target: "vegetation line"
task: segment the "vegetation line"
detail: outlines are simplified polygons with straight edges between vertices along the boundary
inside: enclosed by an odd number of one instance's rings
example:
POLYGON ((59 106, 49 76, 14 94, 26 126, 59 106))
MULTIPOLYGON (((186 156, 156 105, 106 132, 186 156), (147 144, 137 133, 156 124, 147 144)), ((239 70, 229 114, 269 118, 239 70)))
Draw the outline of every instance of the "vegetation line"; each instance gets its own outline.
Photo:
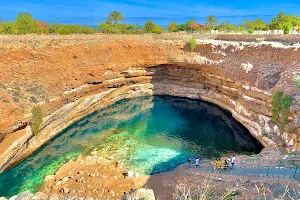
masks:
POLYGON ((56 18, 56 23, 48 24, 39 20, 35 20, 31 14, 22 12, 18 14, 14 22, 0 22, 0 34, 63 34, 71 34, 76 33, 91 34, 99 32, 111 34, 115 33, 130 34, 155 33, 157 34, 165 32, 177 32, 181 31, 196 32, 207 32, 216 31, 226 33, 255 33, 255 31, 280 30, 287 34, 289 34, 292 30, 298 32, 300 31, 300 17, 291 14, 287 15, 283 12, 272 18, 271 22, 269 24, 265 22, 260 18, 252 20, 245 20, 243 24, 235 25, 229 21, 219 22, 216 16, 210 14, 206 19, 204 25, 199 24, 193 18, 182 24, 178 24, 175 22, 170 22, 167 26, 167 31, 161 26, 156 24, 151 20, 149 20, 142 26, 138 24, 131 24, 119 23, 124 20, 123 14, 118 11, 113 11, 108 16, 107 20, 103 22, 100 22, 97 28, 85 25, 81 26, 77 24, 68 25, 66 24, 59 24, 56 18))

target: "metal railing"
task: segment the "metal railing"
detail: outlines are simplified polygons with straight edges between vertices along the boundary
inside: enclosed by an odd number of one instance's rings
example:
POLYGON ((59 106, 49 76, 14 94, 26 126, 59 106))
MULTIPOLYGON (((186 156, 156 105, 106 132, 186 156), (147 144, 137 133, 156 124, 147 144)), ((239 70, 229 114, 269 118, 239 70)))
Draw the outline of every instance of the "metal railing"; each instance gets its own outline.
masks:
MULTIPOLYGON (((228 166, 222 165, 219 171, 222 173, 231 174, 241 175, 258 176, 272 177, 287 178, 292 178, 300 181, 300 168, 299 164, 300 160, 279 160, 273 161, 267 160, 269 161, 263 160, 242 160, 235 163, 234 168, 229 164, 228 166)), ((197 168, 199 171, 206 172, 215 172, 216 170, 213 162, 208 160, 202 160, 200 164, 197 168)))

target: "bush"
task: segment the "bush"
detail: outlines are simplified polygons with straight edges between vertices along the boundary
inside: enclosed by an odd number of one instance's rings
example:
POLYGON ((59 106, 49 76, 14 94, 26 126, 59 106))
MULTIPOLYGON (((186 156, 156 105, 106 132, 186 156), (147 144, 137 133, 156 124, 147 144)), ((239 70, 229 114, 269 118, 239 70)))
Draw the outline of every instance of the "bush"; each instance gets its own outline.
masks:
POLYGON ((73 55, 73 59, 77 59, 79 57, 77 55, 73 55))
POLYGON ((168 31, 171 32, 178 32, 178 27, 176 22, 170 22, 168 25, 168 31))
POLYGON ((289 95, 287 95, 282 99, 281 104, 281 112, 282 120, 281 127, 284 128, 285 128, 285 127, 288 122, 288 112, 289 108, 292 104, 292 97, 289 95))
POLYGON ((277 91, 272 97, 272 118, 274 123, 277 123, 278 121, 280 109, 281 104, 281 100, 283 93, 282 91, 277 91))
POLYGON ((35 106, 37 107, 32 108, 31 113, 32 113, 31 126, 32 131, 35 135, 39 133, 40 131, 40 127, 43 121, 43 114, 40 106, 35 106))
POLYGON ((197 43, 195 38, 191 38, 188 43, 189 49, 191 51, 195 51, 196 47, 197 47, 197 43))
POLYGON ((17 34, 17 31, 15 23, 11 22, 5 22, 1 24, 0 25, 0 33, 3 34, 17 34))

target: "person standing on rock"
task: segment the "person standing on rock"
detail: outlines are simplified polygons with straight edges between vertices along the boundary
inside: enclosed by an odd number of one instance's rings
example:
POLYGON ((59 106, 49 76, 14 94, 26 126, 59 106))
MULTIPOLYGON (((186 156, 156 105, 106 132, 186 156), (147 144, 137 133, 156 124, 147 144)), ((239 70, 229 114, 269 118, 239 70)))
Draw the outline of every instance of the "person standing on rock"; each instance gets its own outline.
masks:
POLYGON ((236 159, 235 156, 233 154, 231 161, 231 165, 233 169, 236 159))

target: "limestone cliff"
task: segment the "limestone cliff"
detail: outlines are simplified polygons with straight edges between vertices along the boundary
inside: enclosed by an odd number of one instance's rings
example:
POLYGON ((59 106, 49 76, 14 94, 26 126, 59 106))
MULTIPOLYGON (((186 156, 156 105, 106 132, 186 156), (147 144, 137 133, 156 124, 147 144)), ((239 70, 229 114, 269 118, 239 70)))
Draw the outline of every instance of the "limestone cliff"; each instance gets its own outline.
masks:
POLYGON ((97 109, 108 106, 121 99, 153 95, 169 95, 200 99, 214 103, 230 111, 235 118, 239 121, 266 147, 285 146, 289 150, 300 149, 300 111, 299 107, 300 101, 299 86, 293 84, 291 80, 294 75, 300 73, 299 60, 300 51, 297 46, 287 46, 279 43, 231 42, 212 40, 198 40, 198 46, 195 53, 186 51, 186 41, 180 40, 155 39, 149 36, 110 36, 96 35, 87 37, 79 36, 72 38, 63 38, 63 36, 53 36, 53 38, 36 37, 29 39, 20 37, 16 39, 4 38, 0 43, 0 141, 0 172, 9 166, 29 155, 75 121, 97 109), (289 116, 289 123, 286 129, 281 129, 271 121, 272 113, 271 104, 272 94, 277 90, 281 90, 285 93, 293 96, 293 105, 289 116), (31 107, 41 106, 44 117, 40 133, 34 135, 30 129, 31 117, 31 107))

